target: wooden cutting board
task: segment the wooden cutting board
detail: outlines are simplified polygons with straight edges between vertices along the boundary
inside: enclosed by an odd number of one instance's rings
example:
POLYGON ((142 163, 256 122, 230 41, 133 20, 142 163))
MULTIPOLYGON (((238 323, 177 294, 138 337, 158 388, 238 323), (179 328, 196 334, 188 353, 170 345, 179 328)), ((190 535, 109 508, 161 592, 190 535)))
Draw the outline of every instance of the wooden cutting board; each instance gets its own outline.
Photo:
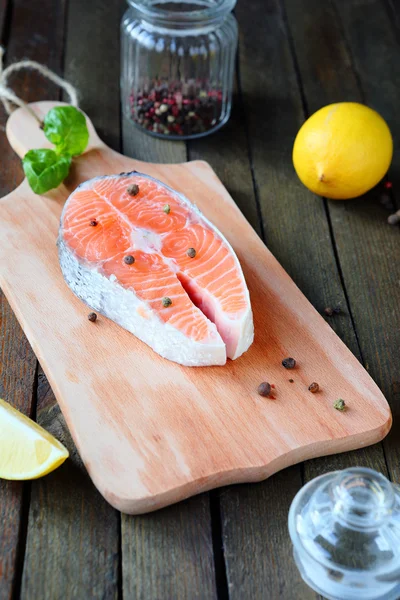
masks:
MULTIPOLYGON (((73 170, 65 185, 43 197, 34 195, 26 181, 0 201, 0 283, 48 377, 86 467, 97 488, 112 505, 126 513, 142 513, 156 509, 208 489, 232 483, 258 481, 287 466, 312 457, 345 451, 380 441, 391 428, 391 413, 385 398, 365 370, 308 301, 258 237, 207 163, 199 161, 176 165, 148 164, 125 157, 103 145, 90 122, 90 144, 86 153, 74 162, 73 170), (163 359, 128 332, 101 316, 95 325, 86 320, 89 310, 67 287, 60 272, 55 244, 62 206, 69 193, 81 182, 95 176, 136 169, 158 178, 190 198, 225 235, 239 256, 250 291, 255 320, 255 341, 249 352, 222 367, 187 368, 163 359), (256 390, 262 380, 275 384, 275 400, 259 397, 256 390), (291 371, 284 369, 280 361, 289 356, 296 358, 297 368, 291 371), (341 413, 332 407, 337 398, 345 399, 349 409, 341 413), (315 380, 322 390, 315 395, 308 391, 308 385, 315 380)), ((7 137, 20 157, 29 149, 49 146, 38 124, 27 111, 18 109, 7 122, 7 137)), ((30 105, 41 118, 58 102, 42 102, 30 105)))

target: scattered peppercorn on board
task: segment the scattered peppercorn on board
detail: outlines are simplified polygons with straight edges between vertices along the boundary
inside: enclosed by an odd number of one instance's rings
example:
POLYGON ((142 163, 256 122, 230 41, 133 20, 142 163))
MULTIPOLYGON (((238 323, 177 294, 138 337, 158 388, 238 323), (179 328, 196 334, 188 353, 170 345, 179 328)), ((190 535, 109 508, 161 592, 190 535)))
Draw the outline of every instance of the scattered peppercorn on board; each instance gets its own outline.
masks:
MULTIPOLYGON (((361 365, 312 306, 254 232, 208 164, 199 161, 178 165, 148 164, 122 156, 103 145, 89 121, 90 140, 87 152, 75 160, 69 177, 61 187, 45 196, 36 196, 25 181, 13 192, 0 201, 0 282, 52 386, 88 472, 101 493, 116 509, 133 514, 151 511, 211 488, 228 484, 262 480, 281 469, 305 459, 353 449, 380 441, 389 431, 392 417, 385 398, 361 365), (55 244, 63 202, 79 183, 95 176, 136 170, 160 179, 195 202, 232 244, 242 265, 251 295, 255 327, 255 342, 244 356, 221 367, 189 368, 164 360, 138 339, 101 315, 95 320, 88 320, 89 309, 68 290, 61 273, 55 244), (257 393, 262 382, 270 384, 272 398, 257 393), (296 366, 288 370, 282 364, 284 358, 295 358, 296 366), (335 410, 334 405, 340 399, 345 400, 345 410, 335 410), (308 389, 311 383, 319 383, 315 393, 308 389)), ((7 137, 20 157, 29 149, 47 146, 45 138, 32 116, 20 108, 8 119, 7 137)), ((30 105, 41 118, 59 102, 42 102, 30 105)))

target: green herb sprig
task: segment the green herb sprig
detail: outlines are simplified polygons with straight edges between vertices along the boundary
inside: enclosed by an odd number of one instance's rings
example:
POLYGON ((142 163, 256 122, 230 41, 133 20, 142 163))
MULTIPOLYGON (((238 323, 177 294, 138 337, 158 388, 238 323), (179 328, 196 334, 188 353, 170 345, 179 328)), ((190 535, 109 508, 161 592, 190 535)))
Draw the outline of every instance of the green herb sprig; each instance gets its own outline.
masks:
POLYGON ((26 153, 22 161, 23 168, 29 184, 33 191, 37 194, 42 194, 59 186, 68 175, 73 157, 82 154, 87 147, 89 135, 85 117, 79 110, 72 106, 64 106, 54 108, 48 112, 44 119, 43 130, 48 140, 54 144, 55 149, 34 149, 26 153))

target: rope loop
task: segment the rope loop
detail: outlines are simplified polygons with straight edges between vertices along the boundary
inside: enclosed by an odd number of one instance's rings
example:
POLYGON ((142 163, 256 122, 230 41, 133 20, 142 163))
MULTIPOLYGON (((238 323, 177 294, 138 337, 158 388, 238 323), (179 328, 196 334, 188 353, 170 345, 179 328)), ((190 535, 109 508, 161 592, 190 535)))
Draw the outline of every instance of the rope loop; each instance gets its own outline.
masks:
POLYGON ((62 78, 45 66, 37 62, 29 60, 25 60, 14 63, 3 69, 3 62, 5 49, 0 45, 0 100, 9 116, 14 110, 13 105, 26 109, 40 124, 42 124, 39 118, 29 106, 29 105, 16 95, 11 88, 7 87, 8 77, 13 73, 25 69, 32 69, 37 71, 46 78, 55 83, 67 93, 69 101, 72 106, 78 107, 78 94, 76 88, 71 84, 62 78))

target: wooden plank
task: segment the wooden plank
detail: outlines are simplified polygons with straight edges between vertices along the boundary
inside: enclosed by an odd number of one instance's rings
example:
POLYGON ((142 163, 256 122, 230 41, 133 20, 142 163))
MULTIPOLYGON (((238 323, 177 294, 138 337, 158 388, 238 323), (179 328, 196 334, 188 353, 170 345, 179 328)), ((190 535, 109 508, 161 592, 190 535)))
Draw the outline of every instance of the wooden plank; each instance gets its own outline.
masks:
POLYGON ((120 102, 119 83, 120 74, 119 70, 120 58, 119 38, 120 34, 119 30, 122 13, 126 6, 125 0, 84 0, 69 0, 64 76, 78 89, 80 106, 91 118, 101 139, 113 149, 120 150, 121 146, 120 102))
MULTIPOLYGON (((38 422, 64 442, 70 451, 71 457, 60 470, 33 484, 22 592, 23 598, 40 598, 52 600, 59 597, 68 599, 83 598, 117 598, 119 594, 120 553, 119 548, 120 522, 118 513, 107 504, 95 489, 81 463, 63 418, 44 374, 40 371, 38 393, 38 422)), ((118 38, 118 18, 119 2, 81 2, 77 0, 70 0, 68 9, 67 36, 65 47, 65 77, 76 85, 80 92, 80 100, 84 110, 93 112, 96 122, 109 142, 118 146, 120 129, 118 116, 119 112, 118 71, 114 68, 119 59, 118 48, 114 41, 118 38), (89 33, 101 31, 99 35, 89 33)), ((62 26, 58 25, 58 39, 63 40, 62 26)), ((59 92, 55 90, 47 95, 56 98, 59 92)), ((52 12, 57 9, 52 2, 52 12)))
POLYGON ((303 120, 303 110, 284 23, 284 17, 277 1, 269 0, 265 3, 253 2, 250 8, 239 2, 237 12, 240 25, 240 62, 241 78, 254 172, 262 214, 266 240, 268 246, 307 297, 322 314, 324 307, 340 305, 343 309, 342 314, 334 319, 326 319, 350 348, 357 354, 357 345, 337 268, 324 206, 299 185, 291 161, 291 153, 294 137, 303 120), (263 19, 256 17, 264 13, 263 19))
MULTIPOLYGON (((250 6, 239 3, 237 10, 241 32, 240 45, 240 70, 254 171, 264 222, 264 229, 268 245, 316 307, 322 311, 325 306, 340 304, 344 310, 340 316, 330 321, 335 330, 356 355, 360 356, 355 335, 337 268, 324 206, 299 186, 291 165, 291 149, 295 135, 303 119, 303 110, 285 29, 284 16, 276 2, 252 2, 250 6)), ((271 511, 271 495, 275 502, 281 497, 281 486, 275 488, 276 495, 269 493, 274 482, 272 478, 259 487, 264 495, 251 519, 243 520, 239 529, 234 518, 223 523, 224 541, 231 595, 238 598, 254 595, 254 589, 267 590, 269 597, 293 598, 290 588, 298 588, 297 597, 314 597, 313 593, 300 583, 295 568, 287 569, 287 565, 292 563, 286 524, 287 512, 271 511), (282 533, 285 543, 279 547, 287 549, 277 558, 270 552, 263 567, 258 569, 258 560, 251 575, 241 574, 240 561, 234 550, 242 542, 244 530, 252 546, 249 555, 259 556, 265 542, 271 534, 271 527, 282 533), (257 522, 258 533, 256 537, 250 532, 252 521, 257 522), (292 579, 291 584, 285 587, 288 571, 292 579), (229 553, 229 546, 234 549, 231 557, 229 553)), ((374 449, 306 463, 306 475, 311 464, 315 471, 346 466, 356 459, 359 464, 384 465, 382 449, 374 449)), ((298 488, 292 486, 289 492, 291 499, 298 488)), ((301 478, 297 475, 297 486, 301 486, 301 478)), ((225 493, 221 501, 224 511, 225 493)), ((244 502, 239 508, 247 510, 244 502)), ((289 501, 282 503, 288 508, 289 501)))
MULTIPOLYGON (((377 203, 375 194, 371 193, 364 202, 346 207, 342 206, 332 207, 332 221, 344 278, 352 306, 355 324, 367 368, 389 400, 393 412, 394 426, 390 435, 384 443, 386 457, 392 479, 400 482, 400 367, 399 338, 400 324, 399 299, 400 287, 399 230, 386 225, 386 213, 377 203)), ((335 3, 354 62, 366 102, 381 113, 388 122, 394 139, 394 154, 392 166, 389 172, 398 206, 400 206, 400 122, 398 116, 398 92, 400 84, 400 47, 383 1, 348 3, 342 2, 335 3)))
POLYGON ((5 27, 7 18, 8 12, 10 8, 11 4, 10 0, 0 0, 0 37, 1 43, 4 47, 5 42, 5 38, 8 34, 5 27))
MULTIPOLYGON (((311 113, 324 105, 335 101, 354 100, 362 101, 362 95, 344 37, 342 33, 332 4, 328 3, 321 4, 318 0, 309 0, 306 6, 301 6, 294 0, 285 0, 286 15, 290 34, 292 38, 295 57, 299 64, 301 78, 304 88, 308 112, 311 113)), ((387 467, 383 451, 379 447, 360 450, 346 455, 334 455, 326 458, 309 461, 305 466, 305 481, 328 471, 359 465, 377 469, 387 475, 387 467)), ((361 352, 358 344, 353 343, 350 347, 361 361, 361 352)), ((335 202, 331 202, 327 205, 328 211, 335 207, 335 202)))
MULTIPOLYGON (((157 600, 162 597, 181 599, 190 598, 217 598, 215 579, 209 496, 207 493, 150 515, 133 517, 125 515, 121 516, 122 522, 123 592, 126 597, 141 600, 157 600)), ((167 163, 184 162, 188 156, 185 143, 157 140, 141 132, 130 123, 128 119, 124 117, 122 130, 123 136, 123 153, 140 160, 167 163)))
MULTIPOLYGON (((46 43, 52 47, 50 66, 55 69, 60 56, 60 47, 53 35, 62 8, 61 4, 54 11, 49 11, 50 0, 42 2, 33 1, 27 5, 18 0, 13 3, 12 14, 9 3, 5 0, 0 3, 0 28, 2 44, 7 43, 6 65, 16 58, 27 57, 42 61, 47 57, 46 43), (32 22, 36 23, 35 36, 32 36, 29 27, 32 22), (42 9, 44 18, 38 19, 42 9), (11 22, 6 21, 11 15, 11 22), (7 31, 3 30, 7 24, 7 31)), ((1 374, 0 395, 26 414, 31 415, 34 410, 33 403, 36 359, 16 319, 2 293, 0 299, 1 321, 1 353, 0 370, 1 374)), ((13 593, 18 594, 24 557, 27 513, 29 506, 30 483, 25 483, 0 481, 0 521, 7 526, 0 528, 0 600, 10 598, 13 593)), ((11 191, 22 179, 22 171, 19 159, 10 147, 4 133, 0 138, 0 154, 2 158, 2 178, 0 189, 1 196, 11 191)), ((55 86, 24 72, 10 81, 17 94, 29 101, 40 98, 42 94, 56 93, 55 86)), ((7 117, 1 105, 1 127, 4 128, 7 117)))
POLYGON ((208 494, 204 494, 143 517, 130 517, 122 515, 123 588, 125 597, 143 600, 169 598, 184 600, 188 599, 199 600, 216 598, 213 552, 208 494))
MULTIPOLYGON (((245 485, 228 488, 214 493, 212 498, 216 520, 220 522, 221 538, 228 588, 226 594, 233 598, 277 597, 278 590, 284 589, 289 598, 290 590, 304 587, 295 569, 289 578, 284 568, 291 553, 285 524, 287 518, 285 511, 294 495, 301 486, 301 473, 299 467, 295 467, 271 477, 267 482, 257 485, 245 485), (256 556, 261 558, 255 563, 252 558, 256 556), (263 522, 263 529, 260 533, 260 522, 263 522)), ((240 94, 236 92, 231 118, 227 125, 213 137, 188 142, 189 159, 205 159, 211 164, 254 229, 262 236, 263 232, 252 176, 247 135, 245 125, 246 119, 243 102, 240 94)), ((222 577, 221 587, 225 582, 222 577)))
MULTIPOLYGON (((256 572, 246 569, 246 555, 242 552, 243 547, 249 548, 249 556, 265 556, 264 545, 261 551, 258 545, 260 539, 256 534, 260 512, 260 505, 258 500, 262 495, 262 486, 257 486, 257 491, 251 486, 245 485, 216 491, 209 495, 214 517, 213 522, 214 545, 216 560, 217 579, 219 598, 227 598, 233 591, 233 579, 237 578, 244 582, 249 577, 249 587, 246 591, 253 591, 252 587, 263 589, 263 581, 271 581, 270 574, 271 565, 266 560, 256 572), (241 572, 233 575, 232 570, 241 572)), ((231 118, 226 126, 214 136, 188 142, 188 160, 202 159, 209 162, 249 222, 262 238, 263 232, 252 177, 243 103, 236 84, 231 118)), ((300 472, 296 468, 272 478, 273 482, 280 481, 280 495, 269 495, 270 514, 279 515, 282 507, 289 502, 293 494, 293 473, 297 473, 297 486, 301 485, 300 472)), ((284 545, 274 544, 274 557, 277 564, 285 564, 286 550, 284 545)), ((275 523, 272 519, 268 524, 268 538, 277 542, 275 523)))
MULTIPOLYGON (((300 467, 294 467, 271 477, 267 481, 255 486, 241 486, 229 489, 220 493, 222 535, 229 593, 231 599, 264 597, 286 599, 298 598, 303 599, 313 598, 314 594, 304 585, 296 569, 286 569, 291 562, 291 549, 287 528, 287 510, 293 497, 302 484, 300 467)), ((271 59, 265 47, 267 39, 272 43, 276 36, 276 8, 265 2, 239 2, 236 11, 240 31, 239 50, 240 81, 244 104, 244 114, 235 124, 239 132, 247 122, 250 145, 249 151, 253 159, 252 168, 259 167, 261 162, 266 160, 265 154, 272 145, 270 124, 264 127, 264 122, 268 120, 268 112, 274 108, 261 82, 271 67, 271 59), (263 152, 263 157, 257 157, 257 151, 263 152)), ((275 161, 268 176, 261 178, 258 170, 254 170, 256 190, 261 207, 263 220, 262 226, 268 246, 282 262, 282 258, 276 251, 270 231, 281 217, 281 211, 271 219, 265 213, 265 201, 274 203, 275 186, 271 184, 278 171, 275 161)), ((228 147, 239 156, 244 143, 238 140, 228 147)), ((227 179, 234 177, 232 169, 227 179)), ((272 72, 271 79, 276 75, 272 72)))
MULTIPOLYGON (((0 396, 8 401, 14 406, 26 414, 31 415, 35 377, 36 359, 4 295, 0 292, 0 396)), ((12 592, 18 589, 25 542, 25 535, 27 502, 29 498, 29 484, 0 480, 0 518, 3 525, 0 529, 0 600, 11 598, 12 592)), ((7 161, 7 154, 2 154, 3 159, 7 161)))
POLYGON ((229 121, 216 135, 188 142, 188 160, 194 160, 199 159, 208 161, 215 171, 244 215, 258 234, 262 234, 258 208, 253 186, 249 151, 244 123, 244 112, 240 96, 237 92, 234 97, 232 114, 229 121))
MULTIPOLYGON (((335 263, 335 256, 332 248, 323 214, 323 202, 319 203, 320 218, 307 230, 307 223, 310 219, 309 211, 310 205, 299 213, 299 200, 293 209, 284 213, 290 224, 295 221, 300 223, 292 246, 286 239, 284 246, 290 245, 291 264, 287 264, 286 258, 280 259, 292 273, 308 275, 309 281, 314 287, 307 295, 316 307, 338 304, 343 308, 341 316, 329 320, 332 326, 359 359, 362 359, 355 335, 346 299, 335 263), (318 232, 318 243, 317 255, 308 260, 306 266, 300 262, 292 267, 299 250, 304 249, 310 258, 315 249, 316 232, 318 232), (326 235, 323 243, 319 233, 324 231, 326 235)), ((353 75, 341 39, 338 44, 328 20, 324 29, 318 19, 318 14, 327 8, 316 2, 306 10, 297 3, 291 2, 297 9, 296 17, 291 18, 291 22, 300 22, 307 20, 308 27, 304 28, 301 49, 307 53, 309 64, 313 65, 314 72, 309 82, 318 81, 318 72, 323 73, 327 81, 331 81, 330 64, 332 57, 329 53, 337 52, 335 71, 342 86, 342 93, 346 94, 351 87, 353 75), (327 49, 320 44, 321 32, 326 32, 329 43, 327 49), (313 39, 314 45, 310 44, 309 33, 314 30, 320 36, 313 39), (327 64, 328 73, 323 71, 327 64)), ((348 454, 313 460, 305 464, 305 481, 323 472, 356 464, 373 467, 387 472, 382 449, 378 446, 348 454)), ((290 162, 286 161, 288 180, 285 187, 285 195, 290 191, 292 199, 300 197, 302 202, 318 202, 300 185, 293 173, 290 162)), ((293 140, 302 120, 295 119, 290 126, 292 131, 284 142, 289 158, 293 140)), ((301 108, 300 93, 290 111, 287 105, 284 111, 294 113, 301 108)), ((291 77, 291 88, 296 89, 294 65, 288 67, 291 77)), ((274 214, 281 217, 278 206, 274 206, 274 214)), ((279 21, 284 28, 284 13, 281 13, 279 21)), ((264 215, 266 209, 271 203, 265 204, 261 201, 264 215)), ((299 282, 300 287, 304 292, 306 282, 299 282)), ((279 78, 279 73, 272 73, 271 79, 279 78)), ((251 112, 256 120, 257 114, 253 107, 251 112)), ((282 65, 281 59, 272 62, 282 65)), ((289 119, 282 116, 287 126, 289 119)), ((289 45, 286 41, 286 54, 289 50, 289 45)), ((260 170, 255 168, 256 179, 260 170)), ((287 82, 289 87, 290 78, 286 74, 287 82)), ((276 129, 280 129, 280 118, 276 129)), ((267 238, 270 231, 267 224, 267 238)), ((261 122, 261 112, 258 120, 261 122)), ((288 66, 291 61, 287 58, 288 66)), ((253 134, 250 140, 254 141, 253 134)), ((315 98, 316 94, 310 94, 315 98)))
MULTIPOLYGON (((355 74, 345 41, 338 25, 332 5, 328 3, 322 4, 316 0, 309 1, 306 10, 293 0, 286 0, 285 5, 289 31, 293 39, 294 49, 296 58, 299 62, 301 77, 305 76, 307 80, 306 97, 307 107, 311 107, 309 112, 313 112, 322 106, 331 102, 345 100, 349 98, 362 101, 355 74), (308 68, 309 73, 305 75, 308 68)), ((383 451, 379 447, 364 449, 345 455, 335 455, 322 459, 317 459, 310 461, 306 464, 304 473, 306 481, 325 472, 355 465, 360 465, 378 469, 387 475, 387 469, 383 451)), ((354 341, 350 347, 359 359, 362 360, 359 345, 354 341)), ((329 203, 328 210, 333 203, 329 203)))
POLYGON ((271 477, 261 484, 243 485, 229 488, 220 492, 221 512, 221 519, 229 594, 230 599, 260 598, 308 600, 315 597, 314 593, 305 585, 292 561, 292 550, 287 528, 287 517, 290 503, 302 484, 300 467, 292 467, 271 477))
MULTIPOLYGON (((140 600, 154 600, 164 596, 174 598, 216 598, 209 494, 203 494, 197 497, 150 515, 133 517, 122 514, 123 591, 129 597, 134 597, 140 600)), ((167 163, 185 162, 187 156, 186 145, 182 142, 174 142, 154 139, 139 130, 125 117, 123 123, 123 153, 140 160, 167 163)))
MULTIPOLYGON (((294 579, 288 578, 283 566, 287 563, 288 549, 286 529, 281 525, 287 518, 285 511, 294 495, 301 485, 300 468, 292 468, 270 478, 266 483, 255 486, 246 485, 225 489, 215 493, 216 510, 220 510, 225 560, 227 564, 229 594, 234 597, 273 597, 277 589, 283 588, 289 596, 293 585, 293 596, 299 580, 296 572, 294 579), (268 506, 268 517, 265 522, 267 543, 267 553, 265 540, 259 533, 259 519, 264 516, 265 506, 268 506), (262 557, 255 570, 252 557, 262 557), (236 581, 240 581, 244 587, 236 586, 236 581)), ((234 100, 232 115, 228 124, 215 137, 189 142, 189 159, 205 159, 211 164, 254 229, 262 236, 262 231, 253 184, 249 156, 249 149, 246 134, 244 109, 241 97, 238 93, 234 100)))
POLYGON ((395 0, 388 0, 388 4, 390 8, 391 14, 390 12, 390 16, 393 26, 397 28, 397 33, 400 32, 400 8, 399 3, 395 0))
MULTIPOLYGON (((400 155, 398 142, 400 127, 397 116, 397 90, 400 83, 399 50, 384 4, 380 2, 337 3, 336 9, 329 3, 322 4, 315 0, 308 0, 302 8, 293 0, 286 0, 287 14, 309 113, 330 102, 345 100, 365 101, 380 112, 389 122, 395 141, 395 151, 392 172, 396 183, 400 155)), ((400 269, 398 262, 398 232, 386 224, 387 211, 378 203, 379 192, 373 191, 362 200, 327 203, 340 264, 358 337, 361 353, 367 368, 391 403, 395 426, 384 443, 386 458, 391 476, 398 480, 399 451, 398 438, 399 390, 395 373, 399 371, 400 359, 397 349, 400 318, 397 308, 398 284, 400 269)), ((386 472, 384 457, 368 450, 348 457, 350 464, 362 464, 386 472)), ((308 477, 320 473, 321 460, 312 464, 308 477)), ((340 458, 334 465, 342 466, 340 458)))
POLYGON ((39 375, 37 421, 60 440, 69 449, 71 457, 61 468, 32 486, 31 503, 25 562, 22 586, 22 597, 47 599, 64 598, 72 600, 76 598, 118 598, 119 544, 119 516, 99 494, 90 481, 78 455, 52 391, 44 375, 41 371, 39 375))

